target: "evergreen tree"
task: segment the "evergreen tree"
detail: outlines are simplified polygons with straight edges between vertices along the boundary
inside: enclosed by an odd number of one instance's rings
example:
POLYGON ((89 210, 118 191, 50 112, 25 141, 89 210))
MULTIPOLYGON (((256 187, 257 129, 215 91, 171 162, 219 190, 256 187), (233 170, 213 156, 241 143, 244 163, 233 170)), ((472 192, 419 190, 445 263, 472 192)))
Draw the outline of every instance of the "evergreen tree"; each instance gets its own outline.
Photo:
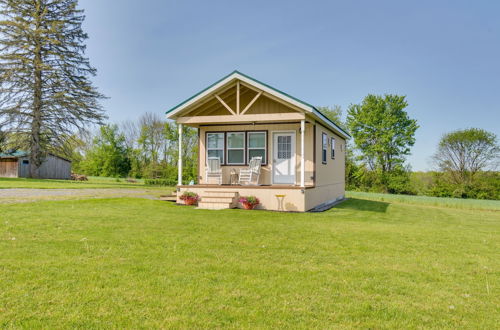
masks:
POLYGON ((93 85, 90 79, 96 72, 84 55, 85 47, 84 41, 88 38, 81 26, 84 19, 83 11, 77 8, 77 0, 0 0, 0 69, 0 127, 21 136, 21 145, 30 151, 31 177, 38 177, 38 170, 48 149, 56 149, 66 143, 60 138, 73 135, 76 130, 81 129, 90 123, 100 123, 105 117, 99 101, 104 97, 93 85))

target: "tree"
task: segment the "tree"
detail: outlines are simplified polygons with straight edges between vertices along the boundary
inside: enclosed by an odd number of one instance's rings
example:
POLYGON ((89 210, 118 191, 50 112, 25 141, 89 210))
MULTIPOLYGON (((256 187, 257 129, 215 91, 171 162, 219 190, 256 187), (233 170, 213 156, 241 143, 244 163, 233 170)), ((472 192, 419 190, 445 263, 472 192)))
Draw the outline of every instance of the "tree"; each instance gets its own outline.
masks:
POLYGON ((383 176, 386 173, 402 167, 406 155, 410 154, 410 147, 414 145, 415 141, 414 135, 418 127, 416 120, 409 118, 408 113, 404 110, 408 105, 404 96, 392 95, 379 96, 370 94, 364 98, 361 104, 355 104, 350 106, 348 110, 347 121, 348 127, 354 139, 355 144, 362 154, 362 157, 372 170, 376 169, 381 171, 383 176))
POLYGON ((446 134, 441 138, 436 152, 433 157, 438 166, 442 171, 450 173, 455 184, 471 184, 477 172, 489 168, 493 169, 498 163, 500 152, 500 147, 497 142, 497 138, 495 134, 478 128, 472 128, 468 129, 458 130, 446 134))
POLYGON ((346 124, 342 119, 343 112, 341 107, 339 105, 335 105, 331 107, 329 106, 321 106, 316 108, 325 116, 336 124, 341 128, 345 130, 347 129, 346 124))
POLYGON ((96 71, 84 55, 85 49, 84 41, 88 38, 81 28, 84 19, 83 11, 77 8, 77 0, 0 0, 0 15, 3 19, 0 23, 0 126, 7 126, 9 131, 15 132, 21 136, 22 146, 30 150, 30 173, 32 177, 38 177, 38 170, 49 147, 57 149, 65 143, 60 138, 70 136, 90 123, 101 123, 105 116, 99 102, 104 96, 91 84, 90 77, 95 75, 96 71))
POLYGON ((82 163, 81 166, 87 174, 99 176, 122 177, 127 176, 131 168, 130 160, 128 155, 129 151, 126 146, 124 135, 119 132, 117 125, 105 125, 100 127, 99 133, 94 139, 92 148, 87 153, 85 159, 82 163))

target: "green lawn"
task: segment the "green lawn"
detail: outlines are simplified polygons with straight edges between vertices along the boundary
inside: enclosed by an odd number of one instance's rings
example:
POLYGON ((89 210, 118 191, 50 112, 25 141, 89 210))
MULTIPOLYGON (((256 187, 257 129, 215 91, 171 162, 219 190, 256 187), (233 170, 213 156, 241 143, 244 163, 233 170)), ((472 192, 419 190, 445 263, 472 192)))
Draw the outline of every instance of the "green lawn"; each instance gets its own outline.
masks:
POLYGON ((88 181, 57 180, 43 179, 15 178, 0 178, 0 189, 4 188, 27 188, 50 189, 73 189, 96 188, 132 188, 137 187, 142 188, 146 187, 151 188, 156 188, 154 187, 144 185, 143 180, 139 180, 135 183, 128 183, 125 179, 121 179, 102 177, 88 177, 88 181))
POLYGON ((0 327, 51 328, 142 328, 161 327, 184 328, 214 327, 253 328, 473 328, 494 329, 499 325, 500 212, 462 209, 352 199, 327 212, 302 214, 236 210, 212 211, 195 209, 158 201, 135 199, 105 199, 0 205, 0 327))
POLYGON ((346 194, 347 197, 387 202, 411 204, 454 208, 486 210, 500 210, 500 201, 496 200, 482 200, 472 199, 450 198, 423 196, 402 195, 392 194, 374 193, 364 192, 348 191, 346 194))

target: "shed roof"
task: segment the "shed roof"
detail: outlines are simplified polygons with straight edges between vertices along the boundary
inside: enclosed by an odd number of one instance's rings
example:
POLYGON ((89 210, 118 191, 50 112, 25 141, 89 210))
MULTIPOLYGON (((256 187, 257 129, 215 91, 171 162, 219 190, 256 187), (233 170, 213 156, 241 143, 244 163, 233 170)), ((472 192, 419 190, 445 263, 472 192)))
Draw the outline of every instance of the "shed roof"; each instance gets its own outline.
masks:
POLYGON ((28 153, 24 151, 18 150, 11 152, 0 153, 0 158, 19 158, 28 156, 28 153))
POLYGON ((286 101, 290 103, 298 106, 323 123, 332 128, 345 138, 349 138, 352 136, 323 114, 314 106, 308 103, 290 95, 280 90, 236 70, 229 74, 194 95, 172 108, 166 111, 166 115, 170 118, 174 117, 174 115, 190 105, 226 84, 234 79, 244 80, 245 82, 249 83, 258 88, 268 91, 286 101))
MULTIPOLYGON (((28 157, 29 155, 29 153, 25 151, 19 150, 15 150, 17 151, 10 152, 0 153, 0 158, 19 158, 28 157)), ((46 154, 69 162, 73 162, 72 161, 68 159, 55 154, 48 152, 50 153, 46 154)))

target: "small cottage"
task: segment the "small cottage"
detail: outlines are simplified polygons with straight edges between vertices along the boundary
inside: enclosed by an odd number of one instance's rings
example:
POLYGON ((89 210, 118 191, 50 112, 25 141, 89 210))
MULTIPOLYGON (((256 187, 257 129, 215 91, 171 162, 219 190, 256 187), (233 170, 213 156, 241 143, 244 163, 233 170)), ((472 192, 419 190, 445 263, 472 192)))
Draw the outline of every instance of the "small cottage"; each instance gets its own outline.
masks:
POLYGON ((185 191, 195 192, 200 196, 199 207, 213 209, 240 207, 239 198, 243 196, 255 196, 260 199, 259 208, 271 210, 294 211, 307 211, 319 206, 325 206, 345 197, 345 147, 349 134, 322 114, 317 108, 240 72, 235 71, 168 111, 166 117, 179 123, 179 156, 177 198, 185 191), (197 128, 199 137, 198 184, 184 186, 182 178, 182 131, 184 125, 197 128))
MULTIPOLYGON (((24 178, 29 177, 30 171, 30 166, 29 153, 22 151, 12 151, 14 152, 0 153, 0 177, 8 177, 15 178, 20 177, 24 178)), ((39 177, 43 179, 70 179, 71 175, 71 161, 69 160, 53 154, 48 154, 45 158, 39 169, 39 177)))

